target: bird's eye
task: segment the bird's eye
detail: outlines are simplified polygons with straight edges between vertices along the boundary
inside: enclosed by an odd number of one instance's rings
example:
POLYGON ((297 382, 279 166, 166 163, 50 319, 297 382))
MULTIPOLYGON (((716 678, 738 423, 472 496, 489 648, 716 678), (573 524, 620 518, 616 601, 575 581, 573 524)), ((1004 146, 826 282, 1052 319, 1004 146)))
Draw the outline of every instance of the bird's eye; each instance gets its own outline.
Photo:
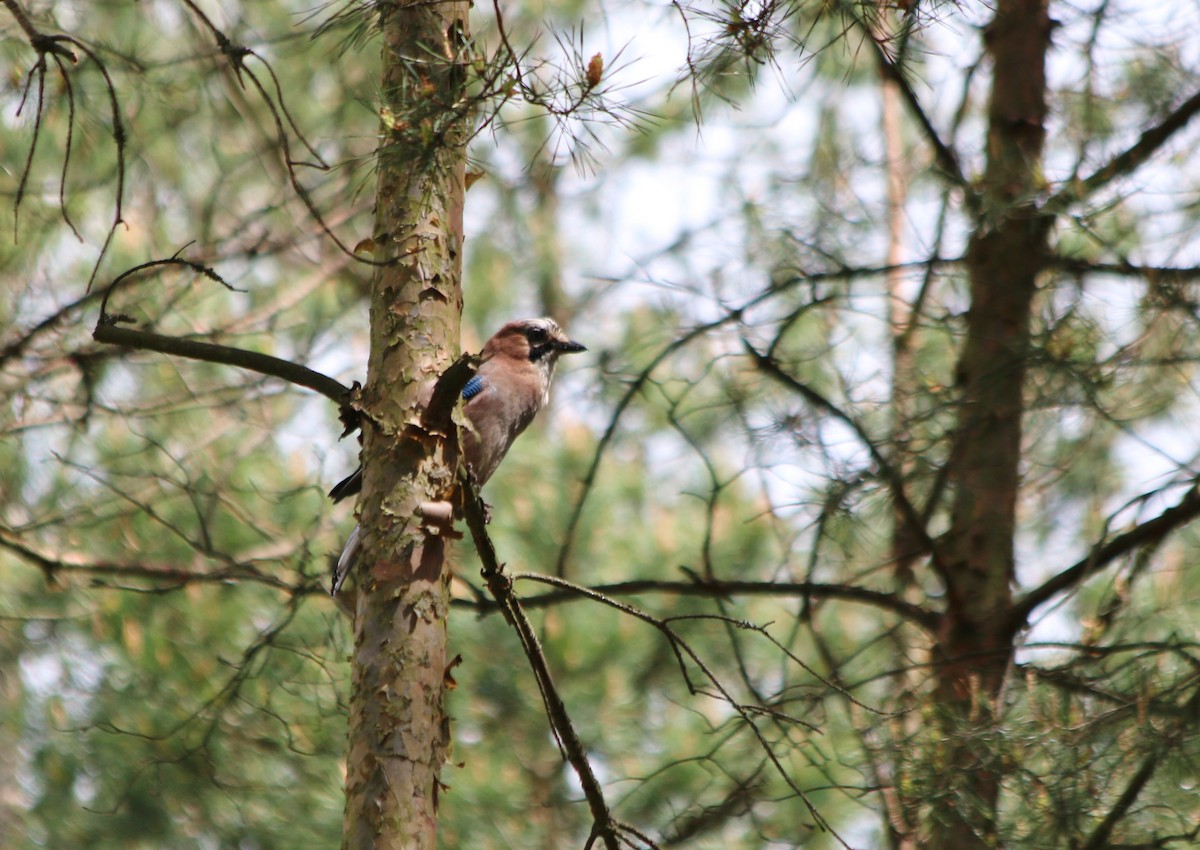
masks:
POLYGON ((540 343, 546 341, 548 334, 545 328, 535 326, 528 329, 526 335, 528 340, 532 343, 540 343))

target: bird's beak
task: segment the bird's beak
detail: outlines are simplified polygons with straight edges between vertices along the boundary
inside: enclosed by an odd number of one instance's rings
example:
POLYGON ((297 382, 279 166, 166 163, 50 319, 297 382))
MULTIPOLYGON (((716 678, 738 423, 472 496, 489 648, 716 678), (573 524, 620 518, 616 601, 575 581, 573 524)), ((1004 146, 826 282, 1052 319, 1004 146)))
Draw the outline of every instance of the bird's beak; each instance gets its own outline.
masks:
POLYGON ((557 343, 556 346, 559 351, 563 353, 572 353, 583 352, 587 350, 585 346, 577 342, 568 339, 557 343))

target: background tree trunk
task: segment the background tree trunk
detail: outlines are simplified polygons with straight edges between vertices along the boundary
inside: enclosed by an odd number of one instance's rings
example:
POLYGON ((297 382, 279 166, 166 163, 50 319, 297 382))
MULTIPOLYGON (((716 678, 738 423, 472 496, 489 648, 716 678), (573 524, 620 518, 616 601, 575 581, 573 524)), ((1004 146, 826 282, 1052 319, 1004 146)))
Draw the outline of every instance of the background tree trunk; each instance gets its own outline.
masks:
POLYGON ((952 489, 951 526, 941 553, 949 601, 938 636, 936 698, 940 711, 945 751, 933 755, 950 770, 946 791, 957 799, 936 806, 929 847, 963 849, 996 845, 996 806, 1004 768, 989 729, 993 722, 993 701, 998 696, 1013 652, 1012 597, 1018 495, 1021 481, 1023 394, 1029 351, 1030 322, 1038 275, 1045 262, 1050 221, 1036 206, 1046 110, 1044 61, 1050 41, 1050 22, 1046 0, 1001 0, 984 38, 995 70, 988 114, 987 162, 983 178, 981 214, 969 242, 966 261, 970 292, 966 337, 956 376, 962 395, 949 477, 952 489))

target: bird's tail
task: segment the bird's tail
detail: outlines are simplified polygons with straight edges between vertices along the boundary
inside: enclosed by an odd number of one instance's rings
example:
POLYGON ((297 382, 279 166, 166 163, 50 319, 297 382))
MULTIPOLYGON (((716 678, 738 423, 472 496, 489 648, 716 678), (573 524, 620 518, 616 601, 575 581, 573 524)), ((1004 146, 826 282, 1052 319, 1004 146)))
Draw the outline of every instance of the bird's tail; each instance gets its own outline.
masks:
POLYGON ((336 596, 353 565, 361 540, 361 525, 356 524, 345 544, 334 569, 330 595, 336 596))

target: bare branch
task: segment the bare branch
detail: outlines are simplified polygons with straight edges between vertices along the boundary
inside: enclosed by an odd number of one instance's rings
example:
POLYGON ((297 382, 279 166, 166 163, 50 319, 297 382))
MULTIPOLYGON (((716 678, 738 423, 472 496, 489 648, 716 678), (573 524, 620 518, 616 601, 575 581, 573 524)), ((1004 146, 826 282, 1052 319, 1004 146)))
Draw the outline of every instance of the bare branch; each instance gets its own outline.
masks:
POLYGON ((237 81, 244 87, 247 77, 270 113, 274 124, 283 165, 292 189, 319 227, 341 252, 358 262, 370 266, 388 266, 398 261, 394 258, 379 260, 366 257, 347 244, 334 232, 315 202, 309 190, 300 180, 296 170, 297 161, 292 156, 288 127, 316 162, 308 164, 324 170, 329 167, 301 131, 286 104, 278 78, 271 64, 254 50, 233 41, 191 0, 182 1, 211 34, 220 52, 227 60, 237 81), (275 92, 274 98, 259 78, 246 64, 247 57, 252 57, 262 63, 271 79, 275 92))
POLYGON ((93 332, 93 337, 97 342, 137 349, 150 350, 181 357, 232 366, 279 378, 293 384, 315 390, 341 406, 349 400, 351 389, 332 378, 296 363, 260 353, 233 347, 117 327, 110 318, 108 322, 99 324, 93 332))
MULTIPOLYGON (((606 428, 598 443, 590 465, 583 479, 583 489, 573 508, 556 564, 556 575, 564 576, 584 508, 595 483, 601 462, 607 449, 614 439, 624 412, 643 388, 660 365, 672 354, 714 330, 740 320, 747 311, 804 283, 825 279, 819 275, 796 275, 769 287, 719 318, 696 326, 668 344, 649 362, 631 383, 617 404, 606 428)), ((828 299, 817 298, 802 309, 808 309, 823 303, 828 299)), ((840 277, 838 273, 831 273, 829 277, 840 277)))
POLYGON ((22 356, 26 349, 41 335, 53 329, 79 310, 102 298, 102 294, 98 291, 92 291, 63 306, 43 319, 0 350, 0 368, 4 367, 10 360, 22 356))
POLYGON ((150 350, 182 357, 238 367, 281 379, 316 391, 340 405, 347 405, 352 390, 334 379, 296 363, 272 356, 233 347, 118 327, 119 323, 132 321, 128 316, 108 313, 108 300, 120 283, 144 270, 165 266, 178 266, 187 268, 228 288, 233 288, 211 268, 178 256, 145 263, 127 270, 117 277, 106 289, 101 300, 101 314, 92 336, 97 342, 137 349, 150 350))
POLYGON ((1077 258, 1065 257, 1056 257, 1049 260, 1048 266, 1075 274, 1098 274, 1118 276, 1138 277, 1155 282, 1163 281, 1194 282, 1200 280, 1200 267, 1192 266, 1149 266, 1136 264, 1124 261, 1111 263, 1095 262, 1077 258))
POLYGON ((1200 110, 1200 92, 1199 90, 1157 124, 1143 132, 1132 146, 1114 157, 1085 178, 1071 182, 1048 200, 1046 208, 1053 212, 1061 212, 1076 203, 1086 200, 1115 179, 1130 174, 1142 165, 1179 131, 1185 127, 1200 110))
MULTIPOLYGON (((707 694, 723 701, 732 708, 746 725, 759 743, 766 758, 774 767, 778 775, 803 803, 819 828, 830 833, 836 840, 849 850, 849 846, 822 815, 789 773, 777 753, 754 720, 756 716, 767 715, 777 720, 785 720, 812 729, 812 725, 794 717, 788 717, 780 712, 758 706, 748 706, 737 700, 732 693, 692 647, 678 635, 671 626, 673 622, 685 620, 714 620, 733 624, 739 627, 766 634, 763 628, 745 621, 737 621, 723 615, 715 614, 682 615, 668 618, 659 618, 648 614, 626 603, 619 602, 561 578, 536 574, 522 573, 505 580, 521 579, 544 583, 570 590, 587 598, 617 609, 659 630, 669 642, 682 667, 684 655, 694 664, 716 691, 716 695, 707 694)), ((706 693, 693 687, 689 680, 689 689, 694 693, 706 693)))
POLYGON ((1009 628, 1014 632, 1023 627, 1034 610, 1057 594, 1078 584, 1106 567, 1115 560, 1141 547, 1157 543, 1167 535, 1200 515, 1200 485, 1194 482, 1179 502, 1159 515, 1104 543, 1097 543, 1089 555, 1051 578, 1016 602, 1010 616, 1009 628))
POLYGON ((498 562, 494 546, 486 530, 485 507, 463 466, 460 481, 466 519, 477 551, 483 563, 483 576, 497 604, 517 632, 540 689, 553 730, 579 780, 593 817, 592 843, 597 836, 603 839, 608 850, 617 850, 618 840, 615 823, 599 782, 553 681, 546 658, 541 651, 536 634, 513 591, 512 581, 503 571, 503 565, 498 562))
POLYGON ((1110 846, 1109 842, 1114 828, 1127 813, 1156 771, 1161 757, 1156 749, 1146 757, 1111 810, 1106 815, 1085 843, 1080 846, 1080 850, 1099 850, 1110 846))
POLYGON ((109 102, 113 141, 116 145, 117 167, 114 216, 88 281, 89 290, 97 275, 118 227, 123 221, 123 199, 125 187, 125 147, 126 139, 116 87, 106 65, 88 45, 71 36, 58 34, 49 36, 37 30, 15 0, 3 0, 5 6, 16 19, 38 56, 25 89, 25 97, 35 75, 38 83, 37 109, 30 148, 14 199, 14 232, 18 213, 22 201, 39 139, 44 109, 46 56, 52 56, 64 80, 68 98, 68 132, 60 185, 60 204, 64 219, 78 238, 79 234, 67 214, 65 202, 65 183, 70 160, 75 114, 74 90, 63 61, 78 62, 77 55, 65 45, 70 45, 82 53, 95 64, 104 80, 105 89, 109 102))
MULTIPOLYGON (((897 614, 929 631, 935 630, 939 621, 938 614, 890 593, 850 585, 813 582, 765 582, 698 579, 694 581, 637 580, 586 587, 587 591, 615 598, 651 594, 658 594, 708 598, 730 598, 740 596, 761 596, 785 598, 809 598, 834 599, 861 603, 897 614)), ((527 608, 544 608, 584 598, 576 589, 563 589, 524 598, 520 601, 527 608)), ((486 599, 454 600, 457 606, 473 608, 483 614, 499 609, 486 599)))
POLYGON ((979 200, 962 170, 957 153, 944 141, 921 104, 902 68, 892 61, 879 41, 879 37, 865 21, 858 20, 859 24, 867 33, 882 74, 887 79, 894 82, 927 141, 933 149, 936 161, 943 172, 957 187, 963 190, 966 204, 973 212, 978 210, 979 200))
POLYGON ((58 573, 93 575, 104 575, 151 580, 156 583, 156 590, 176 590, 192 584, 251 581, 293 594, 323 594, 324 590, 316 580, 295 585, 260 571, 248 565, 238 565, 215 570, 193 570, 166 564, 131 563, 127 564, 104 561, 88 561, 83 555, 49 556, 28 547, 0 530, 0 546, 41 570, 49 582, 54 582, 58 573))
POLYGON ((712 330, 736 319, 741 315, 740 311, 733 311, 720 319, 698 326, 663 348, 638 375, 630 384, 625 393, 616 405, 608 426, 600 439, 588 470, 583 479, 583 489, 573 508, 556 564, 556 574, 561 576, 565 574, 576 532, 582 517, 583 510, 597 477, 600 464, 607 448, 615 437, 617 429, 625 410, 649 380, 654 371, 670 354, 712 330))
POLYGON ((743 345, 760 370, 850 427, 872 458, 889 487, 893 500, 915 538, 930 556, 933 564, 944 577, 946 573, 937 546, 926 530, 925 524, 906 494, 902 477, 880 450, 875 440, 865 431, 860 423, 824 396, 782 369, 776 360, 758 351, 744 338, 743 345))

